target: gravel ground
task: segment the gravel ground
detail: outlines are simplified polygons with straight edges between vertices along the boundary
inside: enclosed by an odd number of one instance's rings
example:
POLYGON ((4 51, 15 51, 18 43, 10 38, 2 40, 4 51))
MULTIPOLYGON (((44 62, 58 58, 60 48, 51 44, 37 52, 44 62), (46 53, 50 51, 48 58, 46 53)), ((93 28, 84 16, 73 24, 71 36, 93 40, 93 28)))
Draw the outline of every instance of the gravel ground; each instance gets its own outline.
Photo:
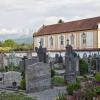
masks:
POLYGON ((35 97, 38 99, 36 100, 54 100, 55 97, 60 93, 65 93, 66 91, 65 87, 55 87, 52 89, 50 89, 43 91, 35 93, 29 93, 28 96, 35 97))

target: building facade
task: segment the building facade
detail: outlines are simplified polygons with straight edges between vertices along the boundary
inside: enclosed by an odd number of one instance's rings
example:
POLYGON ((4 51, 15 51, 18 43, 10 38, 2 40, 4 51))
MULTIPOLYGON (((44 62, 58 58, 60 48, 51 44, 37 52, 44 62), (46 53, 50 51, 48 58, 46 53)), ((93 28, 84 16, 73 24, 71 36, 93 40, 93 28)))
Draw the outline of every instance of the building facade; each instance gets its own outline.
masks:
POLYGON ((65 47, 67 43, 67 40, 69 40, 69 44, 71 44, 74 49, 77 50, 87 50, 96 49, 100 48, 100 17, 95 17, 93 18, 84 19, 80 20, 74 21, 63 23, 50 25, 44 26, 43 24, 43 27, 38 30, 38 31, 33 34, 34 36, 34 48, 37 47, 39 47, 39 42, 41 41, 43 47, 46 47, 48 51, 56 51, 65 50, 65 47))

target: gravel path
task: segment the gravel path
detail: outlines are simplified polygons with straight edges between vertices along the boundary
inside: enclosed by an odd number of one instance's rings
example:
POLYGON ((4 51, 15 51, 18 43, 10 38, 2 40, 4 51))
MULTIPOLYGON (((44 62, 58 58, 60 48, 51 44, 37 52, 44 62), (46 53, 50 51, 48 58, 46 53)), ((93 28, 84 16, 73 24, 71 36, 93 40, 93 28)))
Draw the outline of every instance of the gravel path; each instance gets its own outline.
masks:
POLYGON ((55 88, 51 89, 39 92, 35 93, 33 93, 27 94, 32 97, 36 97, 37 99, 38 100, 54 100, 55 97, 60 93, 65 93, 66 89, 65 91, 65 87, 53 87, 55 88))

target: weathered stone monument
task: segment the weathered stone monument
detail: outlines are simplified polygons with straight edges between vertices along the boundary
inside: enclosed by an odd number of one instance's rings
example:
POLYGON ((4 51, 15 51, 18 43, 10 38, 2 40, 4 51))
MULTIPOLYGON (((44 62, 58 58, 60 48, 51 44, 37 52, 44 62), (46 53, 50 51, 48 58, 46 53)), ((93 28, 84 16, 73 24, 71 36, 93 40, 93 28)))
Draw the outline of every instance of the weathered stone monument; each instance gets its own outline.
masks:
POLYGON ((4 53, 0 53, 0 69, 4 69, 6 65, 7 67, 8 64, 8 58, 4 53))
POLYGON ((92 54, 87 55, 89 56, 87 57, 82 58, 87 62, 88 66, 88 74, 92 74, 96 72, 100 72, 100 55, 98 55, 94 53, 95 54, 90 55, 92 54))
POLYGON ((34 63, 33 65, 29 65, 26 69, 26 91, 29 92, 35 92, 47 89, 51 87, 51 82, 50 77, 51 79, 50 66, 49 68, 48 64, 41 62, 37 62, 39 63, 34 63))
POLYGON ((79 73, 79 62, 78 58, 76 54, 73 50, 72 46, 70 45, 69 44, 69 40, 67 40, 67 43, 65 57, 65 67, 66 65, 65 72, 65 77, 64 78, 66 83, 70 83, 75 81, 77 73, 79 73))
POLYGON ((43 49, 42 44, 40 40, 40 45, 38 49, 36 46, 35 50, 37 53, 38 59, 39 57, 39 62, 43 62, 46 63, 47 61, 46 48, 44 48, 43 49))
POLYGON ((18 88, 18 86, 20 86, 21 77, 21 73, 20 72, 11 71, 7 72, 1 73, 0 79, 1 78, 0 82, 0 86, 2 86, 2 88, 18 88))
POLYGON ((26 85, 26 92, 35 92, 47 89, 51 87, 51 72, 50 67, 46 62, 46 49, 42 48, 41 44, 40 42, 40 47, 38 48, 36 48, 37 56, 38 54, 38 60, 37 58, 33 58, 33 62, 31 61, 32 59, 30 60, 27 59, 25 62, 26 66, 25 64, 25 71, 26 85))

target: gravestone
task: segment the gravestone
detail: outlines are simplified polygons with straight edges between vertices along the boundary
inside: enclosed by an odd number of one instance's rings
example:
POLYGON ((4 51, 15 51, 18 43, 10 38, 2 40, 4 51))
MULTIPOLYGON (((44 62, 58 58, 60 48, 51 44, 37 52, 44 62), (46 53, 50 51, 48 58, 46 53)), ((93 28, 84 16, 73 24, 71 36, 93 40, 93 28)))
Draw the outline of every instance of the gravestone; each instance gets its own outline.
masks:
POLYGON ((46 48, 43 48, 40 40, 40 44, 39 48, 37 47, 35 47, 35 50, 37 54, 39 61, 39 62, 43 62, 46 63, 47 61, 47 59, 46 50, 47 52, 46 48))
POLYGON ((97 57, 96 62, 96 71, 99 72, 100 72, 100 57, 97 57))
POLYGON ((47 89, 51 87, 51 71, 50 66, 46 63, 47 61, 46 48, 43 48, 41 44, 41 41, 40 44, 39 48, 35 47, 37 48, 35 48, 37 53, 37 57, 34 57, 30 59, 25 59, 22 64, 22 66, 23 64, 25 68, 25 72, 26 86, 26 92, 36 92, 47 89))
POLYGON ((26 67, 26 73, 25 71, 26 75, 25 73, 26 77, 26 92, 36 92, 47 89, 51 87, 51 73, 49 65, 45 63, 41 62, 36 62, 38 63, 35 63, 26 67))
POLYGON ((20 86, 21 77, 21 73, 13 71, 10 71, 3 74, 3 85, 6 87, 13 87, 11 88, 16 87, 20 86))
POLYGON ((0 69, 4 69, 6 67, 4 66, 8 66, 8 58, 4 53, 0 53, 0 69))
POLYGON ((64 78, 66 83, 70 83, 75 81, 76 79, 77 72, 78 74, 79 72, 79 60, 77 59, 79 59, 77 55, 73 50, 72 46, 70 44, 69 46, 69 41, 67 41, 68 43, 66 47, 65 60, 65 68, 66 66, 65 71, 65 77, 64 78))
POLYGON ((100 56, 94 53, 95 54, 90 55, 92 54, 89 55, 87 59, 88 59, 88 74, 91 74, 96 72, 94 71, 99 72, 100 72, 100 56))

